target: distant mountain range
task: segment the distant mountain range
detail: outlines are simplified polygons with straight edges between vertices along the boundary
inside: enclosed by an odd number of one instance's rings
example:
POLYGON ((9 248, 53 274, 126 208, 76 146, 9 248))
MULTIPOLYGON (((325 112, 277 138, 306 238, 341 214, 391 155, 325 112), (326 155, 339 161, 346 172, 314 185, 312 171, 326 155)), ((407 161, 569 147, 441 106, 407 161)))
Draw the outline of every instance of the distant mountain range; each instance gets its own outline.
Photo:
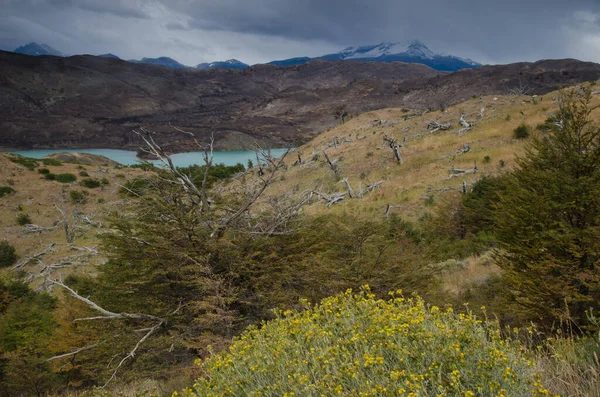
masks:
POLYGON ((337 53, 322 56, 314 58, 304 57, 273 61, 269 63, 278 66, 286 66, 302 64, 315 59, 328 60, 351 60, 381 62, 392 62, 421 63, 441 71, 453 71, 481 66, 482 65, 469 59, 465 59, 449 55, 436 54, 430 50, 421 41, 415 40, 411 42, 399 43, 382 43, 375 45, 356 47, 349 47, 337 53))
MULTIPOLYGON (((302 64, 314 60, 327 60, 331 61, 350 60, 387 63, 392 62, 421 63, 441 71, 453 71, 478 67, 482 65, 471 60, 454 56, 434 53, 420 41, 416 40, 410 42, 392 43, 382 43, 374 45, 355 47, 349 47, 337 53, 312 58, 308 57, 299 57, 273 61, 267 64, 278 66, 289 66, 302 64)), ((67 56, 46 44, 38 44, 32 42, 15 50, 15 52, 30 55, 44 55, 67 56)), ((194 68, 199 69, 245 69, 251 66, 236 59, 231 59, 226 61, 217 61, 209 63, 200 63, 194 68)), ((157 58, 144 58, 140 60, 128 60, 133 63, 147 63, 167 67, 173 69, 189 68, 170 57, 159 57, 157 58)), ((120 58, 113 54, 109 53, 98 56, 113 58, 120 58)))

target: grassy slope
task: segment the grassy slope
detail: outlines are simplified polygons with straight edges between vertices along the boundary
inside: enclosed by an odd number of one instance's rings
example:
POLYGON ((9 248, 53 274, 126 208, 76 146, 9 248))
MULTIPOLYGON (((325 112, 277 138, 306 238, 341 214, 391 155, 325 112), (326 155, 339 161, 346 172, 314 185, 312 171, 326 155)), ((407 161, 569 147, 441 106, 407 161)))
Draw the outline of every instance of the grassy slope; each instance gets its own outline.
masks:
MULTIPOLYGON (((122 200, 117 193, 120 185, 128 179, 141 175, 144 171, 129 168, 117 169, 113 166, 103 166, 104 161, 90 165, 83 165, 64 163, 60 166, 46 166, 39 162, 39 168, 48 168, 51 173, 72 173, 77 175, 78 181, 68 184, 47 180, 35 170, 31 171, 23 166, 9 161, 9 154, 0 154, 0 186, 8 186, 10 181, 16 193, 0 197, 0 239, 5 239, 15 246, 19 257, 18 262, 24 258, 44 250, 50 243, 55 242, 55 252, 41 258, 46 265, 50 265, 60 258, 80 253, 69 248, 62 226, 41 233, 25 234, 23 226, 19 226, 16 221, 17 214, 24 212, 29 215, 33 224, 49 228, 54 226, 62 217, 55 205, 61 206, 61 190, 66 191, 67 209, 72 212, 77 209, 97 222, 102 223, 108 213, 121 208, 122 200), (69 202, 68 192, 72 190, 89 192, 87 203, 75 205, 69 202), (94 189, 84 188, 78 184, 83 178, 107 179, 110 183, 94 189), (90 177, 78 176, 82 169, 77 167, 83 167, 90 177)), ((74 245, 92 247, 98 244, 97 234, 105 230, 104 226, 92 228, 82 237, 75 241, 74 245)), ((91 264, 98 263, 102 258, 98 256, 84 259, 91 264)), ((41 264, 32 264, 26 268, 32 271, 41 269, 41 264)), ((90 271, 87 265, 85 271, 90 271)))
MULTIPOLYGON (((340 176, 348 178, 356 192, 360 185, 383 180, 380 188, 360 199, 348 199, 327 209, 321 200, 304 208, 308 214, 350 211, 366 217, 383 217, 388 204, 395 206, 392 211, 409 220, 415 220, 433 210, 433 206, 447 195, 460 190, 464 179, 469 186, 483 176, 505 172, 515 166, 515 157, 522 153, 526 140, 516 140, 513 136, 514 128, 524 122, 532 127, 544 121, 558 106, 554 100, 556 92, 537 98, 535 105, 530 97, 503 96, 474 98, 444 111, 431 112, 405 121, 404 117, 413 113, 404 109, 385 109, 360 115, 335 128, 328 130, 300 148, 305 166, 292 166, 297 154, 291 152, 286 160, 288 168, 280 173, 281 177, 268 191, 270 195, 291 191, 319 190, 324 193, 345 192, 345 186, 337 180, 325 163, 322 150, 336 137, 353 141, 326 150, 332 160, 339 160, 340 176), (384 145, 382 139, 386 134, 401 141, 406 137, 406 145, 400 149, 405 163, 400 165, 395 162, 391 149, 384 145), (452 166, 463 169, 472 167, 476 160, 479 169, 477 173, 449 179, 449 171, 452 166), (474 128, 462 136, 457 135, 458 120, 463 112, 468 120, 477 122, 474 128), (453 123, 452 129, 431 134, 426 127, 431 120, 453 123), (471 149, 469 153, 451 156, 469 142, 471 149), (315 161, 310 161, 314 153, 321 157, 315 161), (482 162, 485 156, 492 158, 489 163, 482 162), (386 120, 384 124, 374 123, 374 120, 386 120), (478 118, 483 107, 483 119, 478 118)), ((61 217, 54 205, 60 203, 61 190, 77 190, 87 190, 90 194, 86 205, 67 204, 70 210, 77 208, 100 223, 109 212, 122 209, 122 199, 117 194, 120 185, 127 179, 142 175, 144 171, 129 168, 117 169, 113 166, 83 165, 91 178, 108 178, 109 185, 95 189, 84 189, 77 182, 71 185, 45 180, 39 173, 9 161, 7 154, 0 154, 0 186, 7 186, 11 179, 16 193, 0 198, 0 239, 6 239, 16 247, 20 260, 43 250, 51 241, 56 243, 55 252, 42 258, 45 264, 50 264, 60 258, 76 254, 66 242, 63 229, 59 227, 39 234, 24 234, 16 222, 19 205, 31 217, 33 224, 51 228, 61 217)), ((484 280, 489 273, 497 270, 492 267, 479 265, 489 262, 485 257, 470 260, 464 263, 461 272, 454 272, 446 284, 449 291, 458 292, 475 279, 484 280)), ((76 246, 96 246, 97 234, 105 230, 101 227, 91 229, 85 236, 76 241, 76 246)), ((81 170, 79 165, 66 163, 61 166, 44 166, 54 173, 72 173, 77 175, 81 170)), ((91 264, 101 262, 103 257, 85 259, 91 264)), ((594 96, 594 104, 600 104, 600 96, 594 96)), ((40 264, 30 266, 30 270, 40 269, 40 264)), ((91 268, 87 265, 82 271, 90 272, 91 268)), ((600 121, 600 111, 594 114, 600 121)))
MULTIPOLYGON (((528 140, 515 140, 513 130, 524 121, 534 129, 536 125, 543 122, 559 105, 553 101, 557 93, 551 93, 535 99, 537 104, 533 103, 531 97, 502 96, 475 98, 446 110, 427 113, 404 122, 404 117, 412 113, 401 109, 386 109, 363 114, 327 131, 299 148, 305 161, 318 152, 320 159, 301 167, 291 165, 297 158, 295 153, 289 153, 286 163, 290 167, 282 173, 282 179, 273 185, 271 192, 300 191, 315 189, 328 193, 345 191, 345 186, 336 180, 333 174, 324 162, 323 150, 335 137, 351 139, 353 142, 326 149, 330 158, 339 160, 340 176, 348 178, 354 190, 358 190, 359 185, 384 180, 380 188, 361 199, 346 200, 327 209, 321 201, 307 208, 307 213, 321 213, 325 211, 351 211, 368 216, 383 217, 387 204, 398 206, 392 210, 410 221, 417 219, 429 210, 428 206, 435 202, 445 193, 442 188, 462 189, 463 179, 469 186, 483 176, 506 172, 515 166, 515 157, 524 152, 524 145, 528 140), (406 145, 400 150, 405 162, 401 165, 396 163, 391 149, 384 144, 382 139, 385 135, 392 136, 402 142, 406 137, 406 145), (479 172, 449 179, 449 173, 452 165, 459 169, 471 168, 476 160, 479 172), (441 123, 452 122, 452 129, 431 134, 427 132, 427 125, 432 119, 441 123), (476 123, 473 129, 462 136, 458 135, 458 121, 462 113, 467 115, 466 119, 476 123), (472 151, 465 154, 451 156, 469 142, 472 151), (376 125, 373 120, 387 120, 383 125, 376 125), (487 163, 483 161, 486 155, 492 160, 487 163), (483 107, 483 119, 478 118, 483 107), (500 164, 500 159, 505 163, 504 168, 500 164)), ((600 96, 595 95, 594 105, 600 104, 600 96)), ((600 121, 600 111, 593 115, 600 121)))

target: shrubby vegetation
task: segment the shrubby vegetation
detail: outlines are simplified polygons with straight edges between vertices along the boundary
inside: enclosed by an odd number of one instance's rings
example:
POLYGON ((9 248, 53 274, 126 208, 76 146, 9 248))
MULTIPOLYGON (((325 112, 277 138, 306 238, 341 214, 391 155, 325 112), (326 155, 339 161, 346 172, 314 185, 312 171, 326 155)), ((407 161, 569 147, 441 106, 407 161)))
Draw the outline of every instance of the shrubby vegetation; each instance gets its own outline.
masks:
POLYGON ((0 241, 0 268, 8 267, 14 264, 17 258, 16 253, 16 249, 8 241, 0 241))
POLYGON ((43 158, 42 161, 43 164, 47 166, 62 166, 62 162, 56 159, 48 158, 43 158))
POLYGON ((101 186, 101 182, 99 180, 90 178, 87 178, 80 181, 80 185, 87 188, 91 189, 96 188, 101 186))
POLYGON ((19 213, 18 213, 16 218, 17 224, 23 226, 27 224, 31 224, 32 222, 30 217, 27 213, 21 212, 19 213))
POLYGON ((495 233, 502 248, 498 256, 498 262, 503 269, 510 296, 519 304, 528 318, 549 326, 558 321, 575 323, 578 327, 597 329, 597 325, 591 324, 588 320, 590 310, 597 313, 600 307, 600 128, 590 122, 591 105, 590 91, 581 97, 574 92, 563 95, 560 110, 556 117, 561 121, 560 125, 555 124, 544 138, 535 138, 527 148, 527 154, 518 161, 519 168, 508 176, 506 192, 496 206, 495 217, 495 233))
POLYGON ((516 139, 524 139, 529 137, 531 133, 531 127, 524 123, 523 123, 516 127, 514 131, 514 135, 516 139))
POLYGON ((62 173, 60 174, 56 174, 55 179, 57 181, 63 183, 71 183, 77 180, 77 176, 71 173, 62 173))
POLYGON ((407 299, 400 295, 393 296, 390 300, 377 299, 366 290, 356 296, 349 292, 325 299, 320 304, 300 312, 288 311, 280 314, 278 319, 247 331, 224 353, 198 363, 204 375, 182 394, 188 396, 248 396, 252 395, 319 396, 323 395, 434 396, 444 395, 453 396, 542 396, 550 393, 542 384, 531 356, 522 351, 519 344, 502 337, 497 325, 492 322, 483 323, 472 315, 455 314, 451 309, 443 310, 435 306, 427 306, 419 297, 407 299))
MULTIPOLYGON (((319 395, 399 392, 426 395, 524 395, 554 393, 585 396, 597 394, 598 324, 588 309, 599 310, 600 166, 599 129, 589 122, 589 98, 571 94, 561 98, 561 109, 543 133, 532 133, 527 153, 512 171, 500 176, 482 178, 465 194, 453 192, 437 196, 421 220, 411 223, 392 213, 388 219, 346 210, 309 216, 294 207, 289 195, 274 195, 252 206, 246 204, 261 188, 257 169, 245 171, 243 166, 186 167, 178 169, 179 177, 153 166, 147 177, 127 181, 121 191, 125 204, 106 221, 113 231, 102 235, 102 250, 109 260, 91 275, 76 272, 54 287, 59 301, 10 280, 1 285, 0 342, 15 341, 3 345, 2 370, 1 387, 31 394, 56 393, 142 379, 167 379, 189 367, 195 358, 202 357, 201 375, 191 392, 202 395, 227 393, 227 386, 241 396, 260 390, 266 395, 319 395), (494 275, 453 295, 446 292, 443 277, 474 258, 501 267, 494 275), (538 329, 510 333, 492 321, 480 322, 468 309, 456 304, 456 314, 424 304, 443 306, 468 302, 473 313, 485 304, 503 326, 522 326, 534 321, 538 329), (400 289, 421 298, 388 297, 388 292, 400 289), (368 284, 371 292, 355 295, 341 293, 368 284), (186 178, 207 189, 195 192, 181 181, 186 178), (99 321, 73 321, 77 319, 103 317, 106 312, 114 314, 99 321), (223 353, 234 337, 243 333, 228 353, 223 353), (272 308, 292 311, 274 316, 272 308), (225 189, 217 184, 225 179, 232 183, 225 189), (37 317, 26 317, 29 305, 37 317), (324 299, 316 308, 307 304, 324 299), (82 297, 99 306, 91 307, 82 297)), ((67 198, 79 205, 88 195, 73 189, 67 198)))
POLYGON ((73 204, 84 204, 88 201, 89 192, 82 190, 84 191, 71 190, 69 193, 70 202, 73 204))
POLYGON ((39 166, 39 164, 37 160, 30 158, 25 157, 18 155, 13 155, 15 154, 11 155, 10 154, 9 160, 14 163, 21 165, 32 171, 39 166))
POLYGON ((36 293, 25 284, 18 280, 0 280, 0 394, 4 396, 25 395, 43 395, 48 391, 53 390, 56 383, 60 381, 61 373, 51 371, 50 363, 44 361, 44 357, 52 347, 51 337, 57 328, 57 324, 52 316, 57 303, 55 298, 46 293, 36 293))
MULTIPOLYGON (((243 164, 239 163, 233 166, 227 166, 223 164, 211 165, 208 175, 208 185, 211 186, 217 181, 226 180, 238 173, 242 172, 246 169, 243 164)), ((205 166, 196 165, 192 165, 187 167, 178 167, 178 170, 183 173, 190 176, 194 182, 200 184, 204 176, 205 166)))
POLYGON ((12 194, 16 192, 12 187, 8 186, 0 186, 0 198, 4 197, 6 195, 12 194))

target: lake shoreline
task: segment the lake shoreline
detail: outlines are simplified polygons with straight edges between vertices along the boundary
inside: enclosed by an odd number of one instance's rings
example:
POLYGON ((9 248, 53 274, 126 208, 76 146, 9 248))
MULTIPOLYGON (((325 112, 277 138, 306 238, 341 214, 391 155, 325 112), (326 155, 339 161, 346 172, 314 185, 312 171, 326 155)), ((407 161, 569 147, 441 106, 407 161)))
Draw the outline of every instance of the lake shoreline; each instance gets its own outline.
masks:
MULTIPOLYGON (((128 166, 139 164, 146 161, 157 164, 161 161, 154 159, 143 159, 138 157, 138 152, 134 151, 118 149, 96 148, 88 148, 86 149, 44 149, 22 150, 9 150, 1 149, 0 153, 10 153, 37 159, 41 159, 46 156, 61 153, 85 153, 102 156, 123 165, 128 166)), ((245 166, 250 162, 255 163, 260 155, 258 151, 243 150, 245 151, 217 151, 213 152, 213 164, 222 164, 232 166, 240 163, 245 166)), ((183 167, 193 165, 204 165, 204 152, 198 151, 185 152, 169 154, 174 164, 183 167)), ((273 156, 277 157, 282 155, 289 149, 285 148, 276 148, 271 150, 273 156)))

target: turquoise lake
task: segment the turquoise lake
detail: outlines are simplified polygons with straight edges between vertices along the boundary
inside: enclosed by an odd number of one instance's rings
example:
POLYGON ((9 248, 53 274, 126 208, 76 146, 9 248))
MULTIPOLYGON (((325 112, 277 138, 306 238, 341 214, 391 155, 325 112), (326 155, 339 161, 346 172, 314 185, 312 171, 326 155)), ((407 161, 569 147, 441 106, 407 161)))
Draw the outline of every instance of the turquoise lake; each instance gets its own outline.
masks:
MULTIPOLYGON (((41 158, 47 155, 56 153, 67 152, 72 153, 77 152, 101 155, 124 165, 133 165, 138 163, 142 160, 136 157, 136 152, 123 150, 111 149, 55 149, 51 150, 38 150, 16 151, 10 152, 32 158, 41 158)), ((222 163, 229 166, 239 163, 246 165, 249 159, 256 163, 256 151, 228 151, 226 152, 213 152, 213 163, 216 164, 222 163)), ((175 165, 183 167, 195 164, 203 165, 203 152, 188 152, 171 155, 171 158, 175 165)), ((277 157, 283 155, 287 149, 283 148, 279 149, 271 149, 272 156, 277 157)), ((158 161, 152 161, 151 162, 158 163, 158 161)))

